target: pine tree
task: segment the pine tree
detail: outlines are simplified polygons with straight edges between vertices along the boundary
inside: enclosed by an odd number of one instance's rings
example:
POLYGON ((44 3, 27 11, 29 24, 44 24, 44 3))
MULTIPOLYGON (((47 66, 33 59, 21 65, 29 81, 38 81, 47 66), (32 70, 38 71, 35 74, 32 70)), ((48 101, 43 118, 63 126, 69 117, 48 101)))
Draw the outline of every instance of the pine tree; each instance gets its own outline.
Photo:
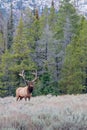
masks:
POLYGON ((66 0, 64 0, 63 3, 60 8, 58 13, 56 25, 54 29, 55 37, 60 40, 61 40, 61 42, 63 45, 64 50, 66 47, 70 42, 73 36, 75 36, 77 32, 77 29, 79 25, 79 17, 75 9, 72 4, 68 3, 70 2, 66 0))
POLYGON ((4 42, 3 33, 0 32, 0 54, 3 54, 4 50, 4 42))
POLYGON ((33 64, 31 59, 30 58, 29 53, 30 55, 31 50, 29 49, 28 42, 26 38, 26 27, 25 29, 24 24, 22 18, 21 18, 19 22, 18 28, 16 32, 15 39, 14 37, 14 42, 12 48, 14 63, 14 68, 12 67, 13 72, 14 70, 17 71, 14 69, 20 70, 24 68, 24 69, 29 70, 29 67, 32 67, 33 64), (15 61, 16 59, 16 63, 15 61))
POLYGON ((35 50, 36 46, 36 43, 39 39, 41 35, 41 31, 40 27, 41 29, 40 25, 40 21, 38 11, 39 10, 35 9, 35 14, 33 15, 28 9, 26 13, 25 11, 26 18, 27 16, 27 21, 23 20, 25 21, 24 25, 26 29, 26 33, 25 31, 26 35, 26 37, 28 41, 29 47, 30 45, 31 49, 35 50))
POLYGON ((5 23, 2 13, 0 11, 0 54, 3 54, 6 48, 5 37, 5 25, 6 27, 5 23))
POLYGON ((61 88, 60 86, 60 88, 63 94, 64 93, 71 93, 69 94, 76 93, 74 94, 79 93, 85 92, 85 89, 87 92, 87 87, 85 87, 86 83, 87 76, 86 72, 87 62, 87 36, 85 35, 87 32, 87 21, 82 19, 79 33, 78 34, 72 41, 70 45, 67 46, 66 52, 66 56, 64 61, 64 65, 62 71, 63 69, 60 83, 61 88))
POLYGON ((13 39, 14 31, 14 26, 13 13, 13 6, 11 1, 10 11, 11 9, 10 14, 10 16, 8 20, 7 27, 7 49, 10 49, 13 43, 13 39))
POLYGON ((25 70, 27 72, 30 70, 35 69, 35 66, 33 60, 31 58, 30 53, 31 51, 28 45, 25 35, 26 30, 24 26, 23 20, 21 19, 20 18, 19 24, 17 28, 16 34, 15 35, 13 44, 10 49, 10 53, 8 50, 3 54, 1 61, 1 65, 0 66, 1 70, 0 74, 1 78, 0 81, 1 79, 1 86, 2 90, 4 90, 3 96, 4 94, 4 96, 9 95, 13 94, 11 93, 16 94, 14 93, 17 86, 19 86, 20 82, 20 79, 18 74, 23 70, 25 70))
MULTIPOLYGON (((59 83, 61 71, 64 61, 66 52, 66 47, 67 49, 68 44, 70 44, 72 39, 77 35, 78 31, 79 24, 80 22, 80 18, 77 14, 75 8, 74 9, 73 5, 70 4, 69 1, 65 0, 67 1, 63 1, 57 14, 57 17, 54 28, 53 27, 54 36, 57 40, 58 44, 57 44, 60 51, 56 50, 58 49, 55 50, 56 56, 55 55, 56 70, 58 79, 58 83, 59 83)), ((60 93, 61 91, 62 87, 61 89, 60 87, 60 93)))
POLYGON ((59 74, 61 63, 61 47, 60 43, 57 42, 59 41, 54 39, 52 31, 49 28, 48 21, 45 22, 46 25, 44 26, 43 33, 41 38, 37 43, 36 51, 38 52, 37 59, 38 65, 40 69, 39 72, 41 79, 42 82, 41 83, 42 88, 41 86, 40 91, 44 94, 50 93, 53 94, 55 93, 58 94, 58 84, 59 74), (45 79, 46 78, 48 79, 45 79))
POLYGON ((53 30, 56 22, 56 13, 54 5, 54 1, 52 0, 50 11, 48 18, 50 29, 53 30))

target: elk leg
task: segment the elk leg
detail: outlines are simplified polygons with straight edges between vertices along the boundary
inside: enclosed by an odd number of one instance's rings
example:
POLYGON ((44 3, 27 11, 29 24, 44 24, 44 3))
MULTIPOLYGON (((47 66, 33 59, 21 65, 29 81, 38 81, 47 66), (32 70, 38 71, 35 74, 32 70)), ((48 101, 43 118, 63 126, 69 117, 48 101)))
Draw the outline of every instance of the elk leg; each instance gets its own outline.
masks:
POLYGON ((27 100, 26 96, 25 98, 25 102, 27 100))
POLYGON ((20 97, 20 99, 21 101, 23 97, 20 97))
POLYGON ((30 97, 28 97, 29 102, 30 101, 30 97))
POLYGON ((16 101, 18 101, 19 97, 18 98, 17 96, 16 101))

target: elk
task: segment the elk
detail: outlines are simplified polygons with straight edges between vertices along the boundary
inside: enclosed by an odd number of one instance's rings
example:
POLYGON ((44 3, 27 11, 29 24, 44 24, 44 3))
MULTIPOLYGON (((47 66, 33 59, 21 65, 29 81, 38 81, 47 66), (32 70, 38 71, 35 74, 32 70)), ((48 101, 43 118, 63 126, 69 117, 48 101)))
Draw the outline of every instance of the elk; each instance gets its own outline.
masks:
POLYGON ((30 98, 31 98, 34 86, 34 82, 37 80, 37 70, 35 73, 31 73, 35 75, 35 78, 31 81, 25 79, 25 78, 24 69, 19 75, 23 78, 26 84, 26 86, 24 87, 20 87, 16 89, 16 98, 17 102, 19 98, 21 101, 24 97, 26 102, 27 98, 30 100, 30 98))

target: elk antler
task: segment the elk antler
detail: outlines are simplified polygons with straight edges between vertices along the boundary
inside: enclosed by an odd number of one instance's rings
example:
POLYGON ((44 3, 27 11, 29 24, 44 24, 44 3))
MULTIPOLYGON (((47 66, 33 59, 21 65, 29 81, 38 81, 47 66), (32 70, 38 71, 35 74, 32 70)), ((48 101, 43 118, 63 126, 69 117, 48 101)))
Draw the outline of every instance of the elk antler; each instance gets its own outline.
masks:
POLYGON ((36 72, 31 73, 36 76, 35 77, 32 81, 33 82, 35 82, 36 81, 38 77, 37 76, 37 69, 36 72))
POLYGON ((18 74, 24 79, 24 81, 26 84, 27 86, 29 81, 25 79, 25 76, 24 71, 23 69, 21 73, 18 74))
POLYGON ((25 80, 25 76, 24 71, 23 69, 21 73, 18 74, 22 77, 23 77, 24 81, 25 80))

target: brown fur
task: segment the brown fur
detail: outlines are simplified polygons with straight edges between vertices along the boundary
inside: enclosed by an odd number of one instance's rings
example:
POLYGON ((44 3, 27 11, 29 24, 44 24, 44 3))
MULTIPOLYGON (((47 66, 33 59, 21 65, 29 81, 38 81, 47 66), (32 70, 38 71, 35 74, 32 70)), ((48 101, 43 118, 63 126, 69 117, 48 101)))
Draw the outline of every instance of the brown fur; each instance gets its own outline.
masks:
POLYGON ((28 85, 29 86, 21 87, 17 88, 16 93, 16 98, 17 102, 19 98, 21 101, 24 97, 26 101, 27 97, 29 99, 29 101, 32 95, 33 87, 34 87, 33 82, 29 82, 28 85))
POLYGON ((35 78, 31 81, 25 79, 24 69, 23 71, 22 69, 22 71, 19 75, 23 78, 26 84, 26 86, 24 87, 19 87, 16 91, 16 99, 18 102, 18 99, 22 100, 22 98, 25 98, 25 101, 28 97, 29 101, 32 95, 32 92, 34 87, 34 83, 37 79, 38 78, 37 75, 37 69, 35 73, 31 73, 35 75, 35 78))

